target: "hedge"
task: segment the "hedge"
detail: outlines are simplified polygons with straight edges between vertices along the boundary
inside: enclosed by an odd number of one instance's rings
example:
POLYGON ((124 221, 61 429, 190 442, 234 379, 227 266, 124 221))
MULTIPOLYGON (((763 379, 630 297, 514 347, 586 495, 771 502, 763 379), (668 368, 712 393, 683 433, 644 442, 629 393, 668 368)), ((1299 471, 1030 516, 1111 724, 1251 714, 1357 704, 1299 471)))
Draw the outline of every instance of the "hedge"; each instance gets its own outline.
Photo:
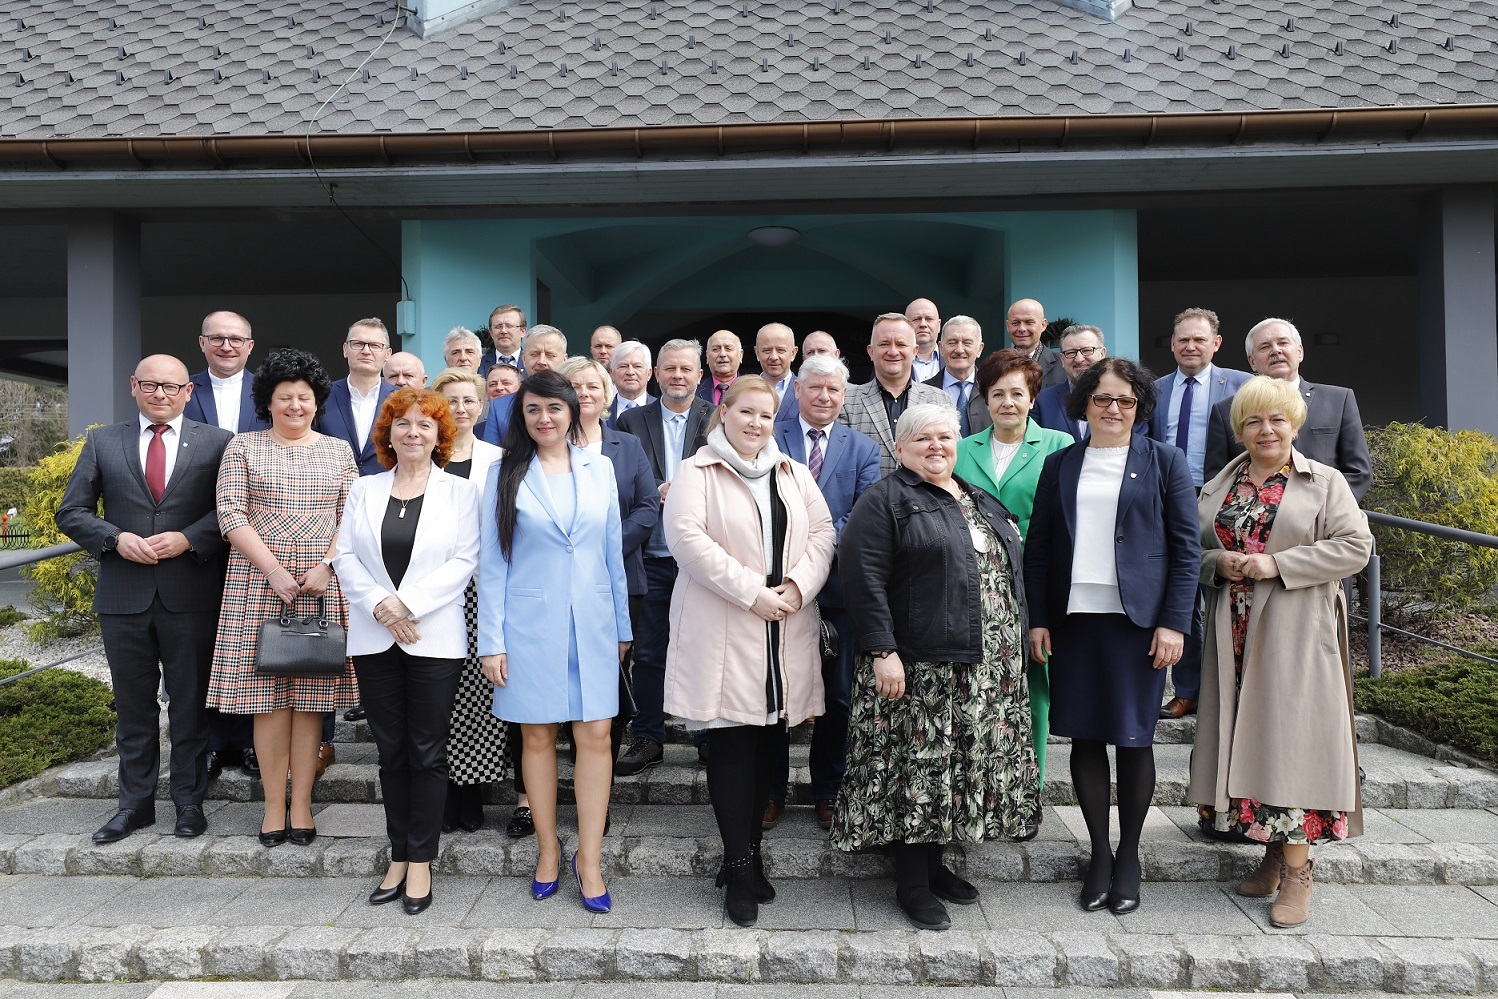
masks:
MULTIPOLYGON (((116 719, 112 691, 108 685, 75 672, 56 668, 0 686, 0 788, 35 776, 50 766, 86 758, 113 743, 116 719)), ((18 660, 0 660, 0 678, 12 676, 31 668, 31 664, 18 660)))
MULTIPOLYGON (((1376 714, 1395 724, 1409 728, 1434 741, 1449 744, 1489 760, 1498 760, 1498 666, 1464 657, 1455 656, 1375 679, 1359 676, 1354 687, 1356 709, 1376 714)), ((1492 658, 1498 658, 1498 647, 1488 645, 1473 650, 1492 658)))

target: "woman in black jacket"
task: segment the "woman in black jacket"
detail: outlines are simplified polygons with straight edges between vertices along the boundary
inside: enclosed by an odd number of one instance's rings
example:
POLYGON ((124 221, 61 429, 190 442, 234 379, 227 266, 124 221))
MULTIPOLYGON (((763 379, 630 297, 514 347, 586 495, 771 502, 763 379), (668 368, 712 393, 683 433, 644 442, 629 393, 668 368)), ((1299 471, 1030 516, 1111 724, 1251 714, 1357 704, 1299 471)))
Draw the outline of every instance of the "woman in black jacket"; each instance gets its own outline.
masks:
POLYGON ((850 720, 847 770, 837 803, 831 842, 843 851, 894 843, 899 904, 915 926, 937 930, 951 924, 941 900, 968 905, 978 899, 977 889, 942 865, 944 843, 977 842, 1020 835, 1039 804, 1039 773, 1033 748, 1025 650, 1026 616, 1018 530, 998 500, 952 475, 960 433, 957 414, 950 406, 916 405, 899 418, 895 447, 902 467, 866 491, 854 507, 844 531, 839 557, 853 635, 860 656, 850 720))

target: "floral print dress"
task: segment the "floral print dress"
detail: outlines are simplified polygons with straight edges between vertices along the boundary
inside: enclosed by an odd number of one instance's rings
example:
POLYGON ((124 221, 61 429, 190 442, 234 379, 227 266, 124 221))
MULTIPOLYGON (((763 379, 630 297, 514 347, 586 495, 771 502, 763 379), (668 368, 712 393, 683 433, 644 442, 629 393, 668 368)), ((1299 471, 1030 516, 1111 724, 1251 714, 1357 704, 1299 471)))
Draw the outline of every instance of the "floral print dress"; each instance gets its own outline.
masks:
POLYGON ((850 721, 847 769, 838 798, 830 842, 839 850, 850 851, 897 842, 920 843, 974 842, 1019 835, 1039 806, 1040 778, 1032 740, 1025 637, 1007 549, 965 494, 958 500, 971 530, 986 539, 986 551, 977 552, 980 580, 982 648, 980 663, 905 662, 906 695, 892 702, 876 694, 871 657, 861 656, 855 678, 850 721))
MULTIPOLYGON (((1267 843, 1316 844, 1347 839, 1347 812, 1278 806, 1244 798, 1232 798, 1230 813, 1218 814, 1211 806, 1201 806, 1200 812, 1220 832, 1238 832, 1250 840, 1267 843)), ((1258 486, 1251 481, 1246 464, 1215 518, 1214 530, 1226 550, 1252 554, 1263 553, 1290 474, 1288 463, 1258 486)), ((1243 680, 1243 656, 1254 592, 1255 580, 1246 579, 1230 583, 1228 590, 1237 691, 1241 691, 1243 680)))

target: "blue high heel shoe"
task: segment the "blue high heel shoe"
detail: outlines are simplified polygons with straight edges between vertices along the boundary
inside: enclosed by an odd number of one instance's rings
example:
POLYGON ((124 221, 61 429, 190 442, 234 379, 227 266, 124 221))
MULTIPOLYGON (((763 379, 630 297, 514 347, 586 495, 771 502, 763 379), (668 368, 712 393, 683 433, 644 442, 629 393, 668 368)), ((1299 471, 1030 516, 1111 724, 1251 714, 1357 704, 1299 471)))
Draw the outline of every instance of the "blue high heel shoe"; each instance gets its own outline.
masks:
MULTIPOLYGON (((531 883, 531 893, 534 900, 543 900, 556 894, 559 890, 560 878, 560 873, 557 879, 549 882, 541 882, 535 879, 534 874, 531 883)), ((559 855, 558 870, 565 862, 566 858, 564 845, 562 839, 558 836, 559 855)))
POLYGON ((577 858, 575 853, 572 862, 572 867, 582 900, 584 908, 593 913, 607 913, 611 911, 611 899, 607 889, 600 896, 590 897, 585 894, 582 887, 580 876, 577 869, 577 858))

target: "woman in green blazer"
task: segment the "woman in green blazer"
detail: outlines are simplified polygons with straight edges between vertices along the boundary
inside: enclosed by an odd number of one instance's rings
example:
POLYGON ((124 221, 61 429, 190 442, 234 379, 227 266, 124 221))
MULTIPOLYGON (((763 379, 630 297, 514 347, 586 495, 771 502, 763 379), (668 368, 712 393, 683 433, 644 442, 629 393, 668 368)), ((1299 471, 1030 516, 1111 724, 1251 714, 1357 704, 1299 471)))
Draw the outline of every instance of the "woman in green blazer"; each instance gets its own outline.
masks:
MULTIPOLYGON (((955 475, 993 495, 1016 517, 1022 540, 1028 530, 1037 484, 1046 456, 1074 444, 1074 439, 1066 433, 1043 428, 1028 417, 1041 385, 1042 367, 1025 352, 1010 347, 991 354, 978 369, 978 389, 990 412, 994 426, 959 442, 955 475)), ((1034 750, 1043 781, 1049 726, 1049 689, 1046 665, 1033 661, 1028 664, 1034 750)), ((1022 838, 1031 839, 1038 833, 1039 813, 1022 838)))

